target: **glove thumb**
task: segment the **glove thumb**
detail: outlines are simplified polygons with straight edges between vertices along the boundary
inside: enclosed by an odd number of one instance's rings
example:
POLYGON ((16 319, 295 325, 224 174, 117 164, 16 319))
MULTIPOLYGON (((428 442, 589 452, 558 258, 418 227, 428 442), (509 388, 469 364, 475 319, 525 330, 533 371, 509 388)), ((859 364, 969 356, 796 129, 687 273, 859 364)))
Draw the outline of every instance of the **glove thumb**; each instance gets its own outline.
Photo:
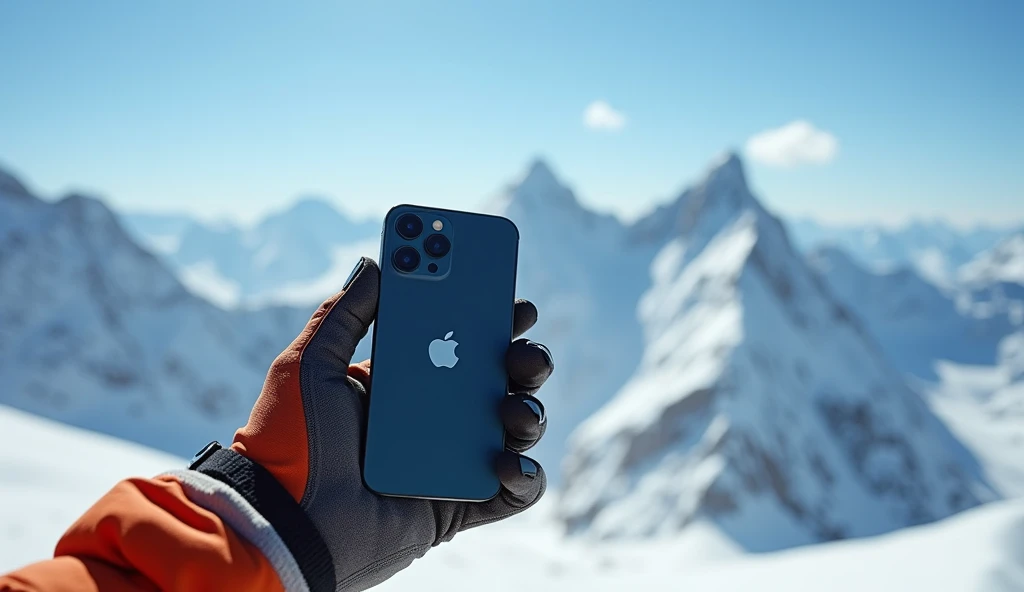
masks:
POLYGON ((302 357, 303 363, 313 363, 325 366, 345 374, 357 345, 367 332, 376 315, 380 280, 380 269, 374 260, 363 256, 356 266, 341 291, 324 302, 313 315, 307 327, 314 330, 307 334, 309 341, 303 349, 302 357))

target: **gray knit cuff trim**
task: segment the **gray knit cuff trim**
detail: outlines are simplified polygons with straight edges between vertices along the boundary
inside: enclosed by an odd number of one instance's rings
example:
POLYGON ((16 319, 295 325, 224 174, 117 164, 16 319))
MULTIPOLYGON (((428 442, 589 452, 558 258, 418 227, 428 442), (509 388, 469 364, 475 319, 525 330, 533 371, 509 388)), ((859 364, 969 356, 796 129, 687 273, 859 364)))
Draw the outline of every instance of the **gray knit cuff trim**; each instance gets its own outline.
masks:
POLYGON ((297 563, 284 543, 269 522, 260 514, 235 490, 218 480, 194 470, 172 470, 160 476, 170 476, 180 481, 189 500, 203 508, 216 514, 241 537, 260 550, 276 571, 286 592, 310 592, 297 563))

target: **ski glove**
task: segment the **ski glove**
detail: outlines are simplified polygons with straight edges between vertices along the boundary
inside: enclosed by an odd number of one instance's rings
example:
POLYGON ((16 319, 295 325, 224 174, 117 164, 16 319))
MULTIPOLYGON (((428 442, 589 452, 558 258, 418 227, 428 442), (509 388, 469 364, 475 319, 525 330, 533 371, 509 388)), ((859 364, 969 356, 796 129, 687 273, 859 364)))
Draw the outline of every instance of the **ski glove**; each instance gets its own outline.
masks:
MULTIPOLYGON (((533 396, 553 370, 553 361, 546 347, 521 338, 510 343, 506 358, 511 393, 499 407, 506 430, 506 450, 495 462, 502 487, 499 495, 487 502, 432 501, 379 496, 365 488, 361 476, 361 452, 367 415, 369 361, 350 367, 351 355, 376 315, 380 270, 373 260, 363 257, 341 292, 323 303, 294 342, 275 360, 247 424, 236 432, 230 451, 222 450, 211 466, 231 470, 248 476, 231 484, 267 519, 288 546, 310 590, 358 591, 381 583, 425 554, 431 547, 452 539, 457 532, 515 515, 539 501, 546 487, 545 473, 538 463, 521 454, 542 438, 546 425, 543 405, 533 396), (284 513, 277 497, 285 492, 302 513, 284 513)), ((515 301, 514 340, 536 323, 537 311, 531 302, 515 301)))

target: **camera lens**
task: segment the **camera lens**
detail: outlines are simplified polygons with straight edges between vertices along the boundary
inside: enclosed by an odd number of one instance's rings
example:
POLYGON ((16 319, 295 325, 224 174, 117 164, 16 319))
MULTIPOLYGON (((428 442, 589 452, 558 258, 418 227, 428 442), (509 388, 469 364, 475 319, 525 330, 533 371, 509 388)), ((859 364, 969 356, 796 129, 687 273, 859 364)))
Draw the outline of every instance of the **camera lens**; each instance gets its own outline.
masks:
POLYGON ((414 271, 418 266, 420 262, 420 256, 418 252, 415 248, 408 246, 403 246, 396 250, 393 255, 393 265, 400 271, 406 273, 414 271))
POLYGON ((443 234, 433 234, 424 239, 424 249, 429 256, 437 258, 442 257, 449 252, 451 245, 450 241, 443 234))
POLYGON ((419 236, 423 229, 423 224, 420 218, 414 214, 404 214, 398 218, 396 225, 396 229, 399 234, 406 239, 410 240, 419 236))

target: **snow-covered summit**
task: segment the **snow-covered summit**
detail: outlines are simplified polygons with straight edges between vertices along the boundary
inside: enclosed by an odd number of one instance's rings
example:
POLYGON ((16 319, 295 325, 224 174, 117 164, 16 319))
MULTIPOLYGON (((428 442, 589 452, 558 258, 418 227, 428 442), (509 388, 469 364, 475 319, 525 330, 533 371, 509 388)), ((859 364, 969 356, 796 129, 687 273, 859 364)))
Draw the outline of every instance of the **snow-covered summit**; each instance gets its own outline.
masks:
POLYGON ((761 211, 761 206, 753 197, 749 189, 741 160, 736 153, 726 153, 712 163, 701 181, 683 191, 675 200, 657 207, 653 212, 635 221, 629 230, 630 243, 660 245, 680 235, 690 233, 698 219, 726 215, 744 207, 761 211))
POLYGON ((643 358, 630 382, 574 433, 564 471, 566 489, 559 509, 570 531, 601 537, 669 536, 698 523, 712 525, 744 549, 762 551, 824 540, 867 535, 937 519, 995 497, 972 457, 905 383, 857 321, 793 249, 779 221, 766 212, 748 190, 738 159, 728 158, 701 181, 631 229, 634 240, 666 240, 650 266, 651 283, 637 309, 644 332, 643 358))
MULTIPOLYGON (((600 235, 611 242, 619 240, 623 230, 622 225, 614 216, 596 213, 580 202, 573 190, 558 177, 550 165, 544 159, 536 158, 529 164, 524 173, 486 206, 486 210, 504 214, 516 221, 521 220, 529 226, 534 219, 548 218, 548 226, 555 228, 560 227, 567 232, 585 232, 590 235, 600 235)), ((574 236, 564 239, 575 238, 587 238, 574 236)))
POLYGON ((713 186, 734 185, 747 185, 745 174, 742 161, 737 152, 733 151, 727 151, 711 162, 705 178, 702 184, 706 187, 713 186))
POLYGON ((551 197, 555 195, 564 195, 569 193, 557 178, 549 165, 544 159, 538 157, 531 162, 523 176, 517 184, 517 190, 525 194, 532 194, 539 197, 551 197))
POLYGON ((326 216, 332 219, 336 219, 340 213, 337 208, 330 200, 325 197, 317 195, 303 195, 294 201, 291 206, 275 214, 271 214, 268 218, 273 219, 293 216, 302 219, 306 219, 316 216, 326 216))

